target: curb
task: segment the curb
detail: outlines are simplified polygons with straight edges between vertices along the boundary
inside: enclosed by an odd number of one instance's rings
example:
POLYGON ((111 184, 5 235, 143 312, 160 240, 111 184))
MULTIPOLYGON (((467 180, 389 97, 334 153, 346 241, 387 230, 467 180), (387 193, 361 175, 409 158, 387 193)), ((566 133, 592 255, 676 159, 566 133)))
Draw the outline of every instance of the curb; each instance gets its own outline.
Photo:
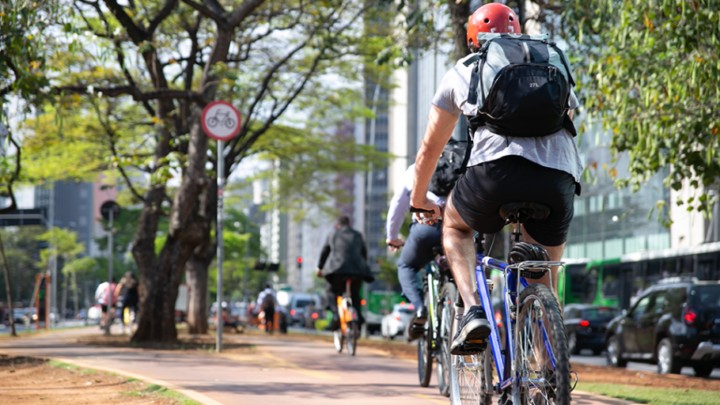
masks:
POLYGON ((79 361, 57 357, 53 357, 52 359, 84 368, 88 368, 117 374, 141 380, 144 382, 155 384, 180 393, 205 405, 225 405, 204 395, 196 391, 186 389, 166 381, 149 378, 142 375, 128 372, 118 369, 106 367, 101 367, 79 361))

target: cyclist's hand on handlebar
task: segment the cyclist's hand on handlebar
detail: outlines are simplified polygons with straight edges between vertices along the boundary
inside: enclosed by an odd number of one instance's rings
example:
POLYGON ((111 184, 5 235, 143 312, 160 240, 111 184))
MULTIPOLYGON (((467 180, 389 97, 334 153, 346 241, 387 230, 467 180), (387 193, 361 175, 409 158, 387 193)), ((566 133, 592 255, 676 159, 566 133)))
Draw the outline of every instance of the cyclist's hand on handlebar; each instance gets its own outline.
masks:
POLYGON ((411 202, 410 212, 414 213, 415 218, 421 223, 428 225, 432 225, 436 222, 442 219, 442 207, 436 203, 432 202, 425 198, 424 201, 414 202, 416 201, 411 202))
POLYGON ((402 246, 404 246, 405 242, 405 241, 399 238, 395 239, 386 239, 386 242, 388 246, 391 251, 395 252, 399 251, 402 246))

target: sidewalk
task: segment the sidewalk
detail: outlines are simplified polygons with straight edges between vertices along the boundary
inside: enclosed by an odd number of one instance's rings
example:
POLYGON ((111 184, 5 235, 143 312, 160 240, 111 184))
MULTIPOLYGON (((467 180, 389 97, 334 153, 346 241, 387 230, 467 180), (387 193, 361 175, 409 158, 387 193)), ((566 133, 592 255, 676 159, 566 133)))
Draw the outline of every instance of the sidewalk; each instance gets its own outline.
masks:
MULTIPOLYGON (((309 405, 336 404, 340 399, 345 404, 409 405, 414 404, 449 404, 449 400, 439 395, 434 383, 430 388, 421 388, 417 382, 416 362, 405 359, 393 358, 359 347, 357 357, 336 353, 333 347, 327 343, 283 338, 266 339, 262 337, 234 336, 229 338, 254 345, 255 349, 237 353, 211 354, 89 346, 74 343, 78 336, 102 333, 96 328, 60 331, 26 338, 0 340, 0 353, 52 358, 80 366, 123 374, 175 390, 204 404, 258 404, 269 405, 278 404, 309 405)), ((628 402, 575 391, 573 405, 626 405, 628 402)))

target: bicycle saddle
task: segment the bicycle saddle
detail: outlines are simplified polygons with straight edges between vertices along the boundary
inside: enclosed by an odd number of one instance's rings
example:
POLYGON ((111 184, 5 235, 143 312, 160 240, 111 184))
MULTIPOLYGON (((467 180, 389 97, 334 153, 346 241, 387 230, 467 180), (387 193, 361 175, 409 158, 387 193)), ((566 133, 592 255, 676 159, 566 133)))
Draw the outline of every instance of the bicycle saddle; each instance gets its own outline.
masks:
POLYGON ((438 246, 434 246, 432 249, 433 254, 437 256, 438 255, 444 255, 444 249, 442 245, 436 245, 438 246))
POLYGON ((547 218, 550 213, 550 208, 544 204, 532 202, 512 202, 504 204, 500 207, 499 212, 500 216, 508 223, 522 223, 530 219, 541 221, 547 218))

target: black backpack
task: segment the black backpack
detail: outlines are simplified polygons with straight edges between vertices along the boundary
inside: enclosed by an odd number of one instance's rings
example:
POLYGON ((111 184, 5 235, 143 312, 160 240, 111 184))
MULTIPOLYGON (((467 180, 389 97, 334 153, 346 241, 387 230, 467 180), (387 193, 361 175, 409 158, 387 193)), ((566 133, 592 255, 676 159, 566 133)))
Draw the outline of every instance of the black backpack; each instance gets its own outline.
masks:
POLYGON ((481 33, 477 39, 485 42, 476 54, 466 60, 464 64, 473 68, 468 97, 468 103, 479 107, 469 126, 476 128, 483 125, 496 134, 517 137, 539 137, 552 134, 564 128, 575 137, 577 132, 567 113, 567 107, 571 89, 575 84, 569 66, 563 53, 546 35, 537 36, 509 34, 481 33))
POLYGON ((445 147, 439 159, 435 170, 428 186, 428 190, 438 196, 444 197, 449 195, 455 184, 462 173, 466 163, 465 158, 466 151, 468 147, 467 143, 463 141, 456 141, 451 139, 445 147))

